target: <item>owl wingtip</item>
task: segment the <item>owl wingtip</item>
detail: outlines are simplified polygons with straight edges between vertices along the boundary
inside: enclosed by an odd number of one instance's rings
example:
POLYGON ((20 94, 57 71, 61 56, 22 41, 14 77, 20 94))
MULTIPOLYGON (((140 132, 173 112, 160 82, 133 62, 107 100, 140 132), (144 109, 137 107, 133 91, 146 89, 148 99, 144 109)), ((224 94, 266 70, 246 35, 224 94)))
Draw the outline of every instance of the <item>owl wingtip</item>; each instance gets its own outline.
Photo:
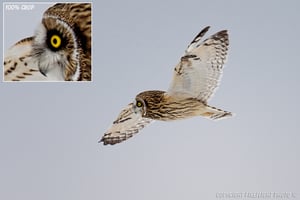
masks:
POLYGON ((210 26, 206 26, 203 30, 208 31, 210 28, 210 26))
POLYGON ((99 143, 103 142, 104 144, 104 138, 102 137, 99 141, 98 139, 98 143, 99 143))
POLYGON ((115 141, 111 139, 104 136, 97 142, 100 143, 102 142, 104 146, 105 145, 113 145, 120 142, 121 141, 115 141))

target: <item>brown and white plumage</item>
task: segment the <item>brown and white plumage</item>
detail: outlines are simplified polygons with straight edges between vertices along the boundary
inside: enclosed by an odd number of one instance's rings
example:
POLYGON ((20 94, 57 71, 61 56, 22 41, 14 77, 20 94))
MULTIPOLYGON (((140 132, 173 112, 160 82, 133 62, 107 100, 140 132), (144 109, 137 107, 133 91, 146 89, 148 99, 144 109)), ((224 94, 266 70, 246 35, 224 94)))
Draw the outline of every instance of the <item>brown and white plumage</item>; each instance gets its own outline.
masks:
POLYGON ((171 95, 178 93, 185 94, 196 98, 204 102, 205 102, 211 97, 218 85, 222 74, 222 69, 226 59, 228 48, 229 43, 227 31, 221 31, 202 42, 201 43, 201 39, 206 32, 208 31, 209 27, 207 27, 198 34, 188 47, 186 51, 184 56, 181 57, 181 60, 175 68, 175 70, 170 88, 168 89, 168 93, 171 95))
POLYGON ((41 74, 39 70, 38 65, 29 53, 32 51, 32 42, 33 38, 31 36, 30 38, 26 38, 20 41, 13 46, 6 52, 4 64, 4 80, 7 81, 20 81, 24 80, 29 81, 46 81, 47 77, 41 74))
POLYGON ((122 110, 117 119, 113 122, 113 126, 107 132, 105 137, 109 137, 109 140, 103 140, 104 145, 105 144, 115 144, 127 139, 131 137, 147 125, 152 121, 154 120, 151 119, 142 117, 141 113, 137 112, 135 113, 134 109, 131 109, 135 106, 131 102, 126 108, 122 110))
POLYGON ((196 116, 200 116, 214 120, 224 118, 232 115, 231 113, 208 105, 207 102, 212 96, 220 81, 223 66, 226 60, 229 42, 228 38, 228 34, 226 30, 218 32, 202 42, 201 39, 210 27, 205 27, 194 39, 190 44, 174 70, 173 79, 168 90, 164 91, 155 90, 142 92, 136 96, 135 101, 127 106, 119 115, 117 120, 113 124, 109 130, 107 131, 99 142, 106 144, 115 144, 123 141, 131 137, 153 120, 169 121, 174 120, 185 119, 196 116))
POLYGON ((91 81, 91 3, 58 3, 46 10, 40 23, 35 32, 34 36, 24 39, 12 46, 9 50, 5 52, 4 65, 4 81, 91 81))

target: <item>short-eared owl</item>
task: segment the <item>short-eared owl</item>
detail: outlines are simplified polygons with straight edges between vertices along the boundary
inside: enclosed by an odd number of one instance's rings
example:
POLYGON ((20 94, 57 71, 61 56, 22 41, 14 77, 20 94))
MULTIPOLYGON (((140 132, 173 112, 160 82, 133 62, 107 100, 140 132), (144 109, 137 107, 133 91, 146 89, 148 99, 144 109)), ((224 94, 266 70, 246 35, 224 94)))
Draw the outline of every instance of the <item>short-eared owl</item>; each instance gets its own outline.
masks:
POLYGON ((129 104, 119 115, 109 130, 107 131, 99 142, 103 142, 106 145, 119 143, 131 137, 148 124, 154 120, 168 121, 188 118, 196 116, 202 116, 213 120, 224 118, 232 115, 231 113, 208 105, 207 103, 213 94, 219 83, 221 77, 223 66, 225 62, 229 45, 228 34, 226 30, 218 32, 202 42, 200 40, 210 27, 206 27, 194 38, 186 50, 180 61, 175 68, 172 82, 168 90, 164 91, 155 90, 142 92, 136 96, 134 102, 129 104))
POLYGON ((42 19, 33 36, 23 39, 18 42, 5 52, 4 65, 4 81, 91 81, 91 3, 58 3, 46 10, 43 15, 42 19))

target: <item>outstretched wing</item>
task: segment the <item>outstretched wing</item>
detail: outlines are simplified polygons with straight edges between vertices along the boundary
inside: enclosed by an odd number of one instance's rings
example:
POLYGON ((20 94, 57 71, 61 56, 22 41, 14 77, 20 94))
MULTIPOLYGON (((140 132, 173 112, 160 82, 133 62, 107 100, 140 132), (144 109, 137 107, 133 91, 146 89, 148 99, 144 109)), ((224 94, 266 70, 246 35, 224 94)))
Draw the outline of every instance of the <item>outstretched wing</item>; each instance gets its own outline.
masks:
POLYGON ((184 95, 198 99, 205 102, 212 96, 219 83, 221 77, 222 71, 223 66, 226 60, 229 42, 228 38, 228 34, 226 30, 221 31, 213 35, 207 39, 202 42, 200 42, 201 39, 208 30, 209 28, 208 26, 197 35, 188 47, 180 61, 177 65, 174 70, 175 70, 171 84, 170 88, 167 91, 169 95, 184 95))
POLYGON ((26 38, 20 41, 13 46, 6 52, 5 51, 4 66, 4 81, 47 81, 47 77, 40 73, 37 62, 33 58, 31 55, 32 45, 33 38, 31 36, 30 38, 26 38))
POLYGON ((122 142, 123 141, 131 137, 138 132, 153 120, 151 119, 141 117, 141 113, 135 113, 133 109, 133 102, 126 107, 126 108, 122 110, 118 117, 113 123, 113 124, 108 131, 107 131, 99 142, 103 142, 104 145, 111 144, 111 145, 122 142))

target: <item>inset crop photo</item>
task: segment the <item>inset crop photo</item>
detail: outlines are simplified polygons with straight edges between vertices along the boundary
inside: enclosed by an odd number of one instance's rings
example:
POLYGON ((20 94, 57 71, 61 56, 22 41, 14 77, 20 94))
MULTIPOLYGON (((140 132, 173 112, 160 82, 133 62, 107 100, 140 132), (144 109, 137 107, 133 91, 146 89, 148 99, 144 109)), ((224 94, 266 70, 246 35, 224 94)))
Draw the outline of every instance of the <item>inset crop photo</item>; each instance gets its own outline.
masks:
POLYGON ((46 81, 50 82, 55 81, 92 81, 91 50, 92 43, 91 41, 92 35, 92 16, 91 18, 92 7, 92 3, 65 3, 25 2, 4 2, 3 5, 3 53, 3 81, 7 82, 16 81, 37 81, 39 82, 46 81))

